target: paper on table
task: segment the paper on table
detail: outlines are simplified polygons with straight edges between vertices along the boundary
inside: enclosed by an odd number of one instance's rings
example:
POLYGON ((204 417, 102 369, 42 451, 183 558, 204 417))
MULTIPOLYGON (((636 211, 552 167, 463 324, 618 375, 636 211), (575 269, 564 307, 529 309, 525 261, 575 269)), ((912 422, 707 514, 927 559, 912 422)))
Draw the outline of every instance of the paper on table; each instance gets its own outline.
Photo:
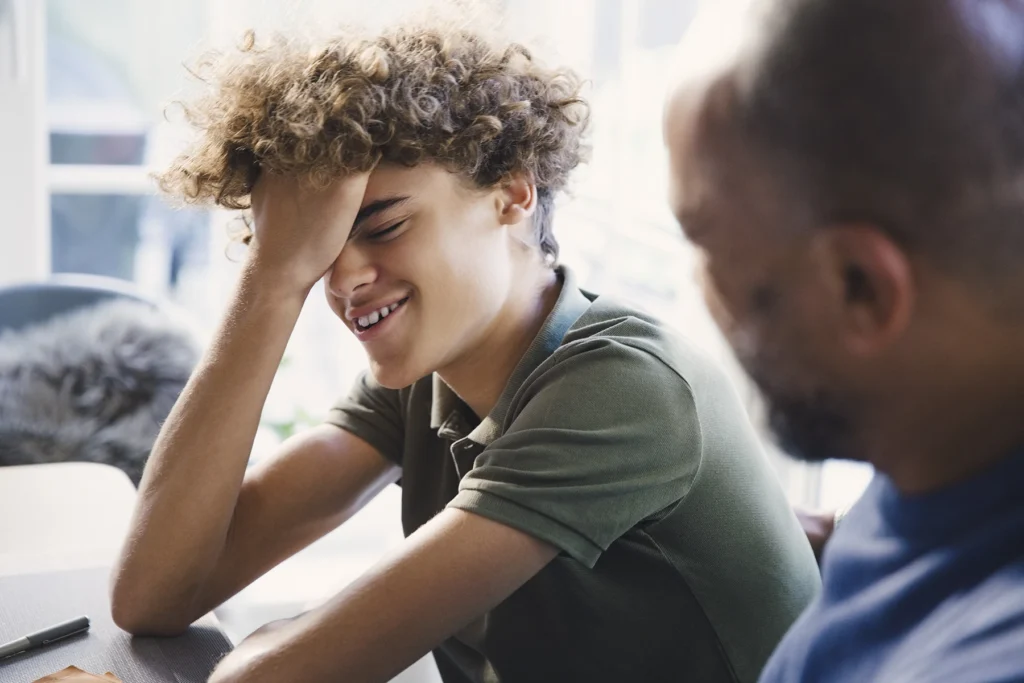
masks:
POLYGON ((113 674, 108 672, 102 676, 92 674, 82 670, 74 666, 70 666, 65 669, 36 680, 32 683, 94 683, 98 682, 109 683, 122 683, 120 679, 113 674))

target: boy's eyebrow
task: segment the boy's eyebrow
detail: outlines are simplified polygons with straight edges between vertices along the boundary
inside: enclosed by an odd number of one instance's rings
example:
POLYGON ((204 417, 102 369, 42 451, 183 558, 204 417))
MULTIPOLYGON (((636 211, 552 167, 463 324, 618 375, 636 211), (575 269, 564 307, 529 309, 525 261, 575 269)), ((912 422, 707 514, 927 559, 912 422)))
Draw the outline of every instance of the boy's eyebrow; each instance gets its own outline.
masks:
POLYGON ((394 197, 384 198, 372 202, 359 210, 355 219, 352 230, 349 237, 350 240, 359 234, 361 225, 366 220, 392 207, 409 200, 410 196, 398 196, 394 197))
POLYGON ((385 210, 408 200, 409 196, 398 196, 396 197, 386 198, 374 201, 359 210, 353 225, 357 226, 367 219, 385 210))

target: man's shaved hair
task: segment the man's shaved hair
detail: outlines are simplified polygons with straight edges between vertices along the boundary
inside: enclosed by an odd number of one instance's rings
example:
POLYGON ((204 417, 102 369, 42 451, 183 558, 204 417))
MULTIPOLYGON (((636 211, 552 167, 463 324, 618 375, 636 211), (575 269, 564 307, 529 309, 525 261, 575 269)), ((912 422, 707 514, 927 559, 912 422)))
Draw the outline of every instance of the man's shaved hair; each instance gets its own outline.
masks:
MULTIPOLYGON (((953 273, 998 279, 1024 269, 1024 0, 777 0, 771 3, 764 30, 733 75, 740 122, 746 138, 776 162, 796 201, 807 202, 817 223, 865 221, 878 225, 911 253, 920 253, 953 273)), ((1015 296, 1024 303, 1024 291, 1015 296)))

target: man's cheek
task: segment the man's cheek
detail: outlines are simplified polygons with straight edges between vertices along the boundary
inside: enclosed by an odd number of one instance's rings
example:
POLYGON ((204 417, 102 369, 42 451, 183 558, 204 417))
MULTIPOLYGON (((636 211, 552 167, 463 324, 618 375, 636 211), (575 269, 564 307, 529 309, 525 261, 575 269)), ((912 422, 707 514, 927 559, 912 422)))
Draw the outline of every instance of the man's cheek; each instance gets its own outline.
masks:
POLYGON ((721 331, 725 339, 731 347, 738 361, 749 371, 758 364, 758 359, 767 352, 764 325, 766 321, 759 316, 754 315, 749 305, 744 305, 742 297, 732 296, 732 290, 725 288, 709 269, 704 268, 700 279, 705 301, 710 314, 721 331))
POLYGON ((739 323, 736 314, 723 291, 722 285, 710 267, 706 257, 701 257, 696 270, 696 279, 703 293, 705 303, 711 316, 726 337, 729 338, 739 323))

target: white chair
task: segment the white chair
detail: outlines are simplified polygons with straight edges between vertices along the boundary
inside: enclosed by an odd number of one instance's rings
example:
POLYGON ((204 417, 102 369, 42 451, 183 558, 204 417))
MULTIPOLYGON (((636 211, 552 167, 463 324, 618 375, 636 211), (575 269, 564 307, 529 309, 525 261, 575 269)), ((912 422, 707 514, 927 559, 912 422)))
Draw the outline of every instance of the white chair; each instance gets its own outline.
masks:
POLYGON ((115 467, 96 463, 65 462, 59 463, 2 467, 0 471, 0 573, 19 573, 23 571, 48 571, 66 568, 71 559, 78 565, 106 566, 114 560, 127 531, 136 495, 135 488, 125 473, 115 467))

